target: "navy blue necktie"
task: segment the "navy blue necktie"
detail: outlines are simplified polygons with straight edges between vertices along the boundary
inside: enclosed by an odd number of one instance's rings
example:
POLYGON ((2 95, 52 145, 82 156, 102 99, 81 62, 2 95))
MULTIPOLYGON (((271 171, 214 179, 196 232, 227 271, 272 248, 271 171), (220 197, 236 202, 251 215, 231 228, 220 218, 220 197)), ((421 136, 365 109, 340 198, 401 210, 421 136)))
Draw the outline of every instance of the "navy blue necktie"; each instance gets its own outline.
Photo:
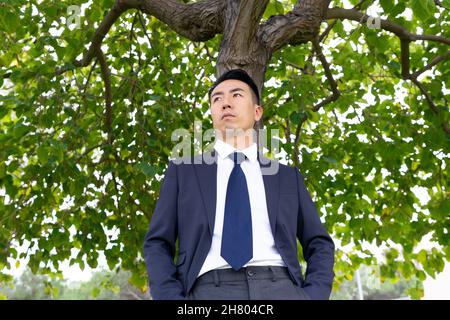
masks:
POLYGON ((225 205, 224 221, 222 234, 221 255, 230 265, 233 269, 238 270, 248 262, 253 257, 252 234, 252 224, 250 203, 246 179, 243 171, 240 165, 243 160, 245 160, 245 154, 235 152, 229 156, 234 160, 234 167, 230 175, 228 182, 225 205))

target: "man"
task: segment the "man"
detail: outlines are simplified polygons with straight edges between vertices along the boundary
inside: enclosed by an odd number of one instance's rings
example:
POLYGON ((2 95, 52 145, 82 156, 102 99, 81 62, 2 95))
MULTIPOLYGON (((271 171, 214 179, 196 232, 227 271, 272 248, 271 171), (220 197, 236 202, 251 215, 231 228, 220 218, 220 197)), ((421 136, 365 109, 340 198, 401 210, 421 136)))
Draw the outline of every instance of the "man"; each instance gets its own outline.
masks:
POLYGON ((150 290, 154 299, 270 299, 329 299, 334 275, 334 243, 322 225, 298 169, 279 164, 276 174, 263 174, 264 163, 275 163, 259 154, 251 132, 255 122, 261 119, 263 113, 257 87, 249 75, 244 70, 236 69, 227 72, 219 77, 209 92, 211 114, 216 136, 214 150, 210 155, 214 160, 212 164, 196 161, 178 164, 170 161, 161 187, 160 194, 144 243, 144 254, 150 281, 150 290), (297 237, 301 243, 307 266, 304 280, 297 252, 297 237), (179 248, 177 262, 173 263, 177 239, 179 248))

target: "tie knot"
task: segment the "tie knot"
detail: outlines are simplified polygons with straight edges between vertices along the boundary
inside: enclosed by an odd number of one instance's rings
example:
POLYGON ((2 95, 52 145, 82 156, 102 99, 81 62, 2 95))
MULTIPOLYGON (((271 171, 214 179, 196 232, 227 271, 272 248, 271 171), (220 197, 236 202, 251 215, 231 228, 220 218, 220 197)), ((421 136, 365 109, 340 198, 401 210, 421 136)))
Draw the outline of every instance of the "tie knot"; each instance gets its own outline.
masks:
POLYGON ((230 158, 235 162, 233 163, 240 165, 246 158, 245 154, 240 152, 235 152, 231 154, 230 153, 230 158))

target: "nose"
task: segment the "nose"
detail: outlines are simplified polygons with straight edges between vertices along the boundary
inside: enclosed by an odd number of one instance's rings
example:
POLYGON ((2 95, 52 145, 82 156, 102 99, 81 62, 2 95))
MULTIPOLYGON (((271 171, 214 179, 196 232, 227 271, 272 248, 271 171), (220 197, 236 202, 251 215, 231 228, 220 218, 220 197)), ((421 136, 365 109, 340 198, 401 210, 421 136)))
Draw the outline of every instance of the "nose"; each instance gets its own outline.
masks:
POLYGON ((224 96, 222 102, 222 109, 225 110, 227 108, 231 108, 231 105, 228 100, 228 97, 224 96))

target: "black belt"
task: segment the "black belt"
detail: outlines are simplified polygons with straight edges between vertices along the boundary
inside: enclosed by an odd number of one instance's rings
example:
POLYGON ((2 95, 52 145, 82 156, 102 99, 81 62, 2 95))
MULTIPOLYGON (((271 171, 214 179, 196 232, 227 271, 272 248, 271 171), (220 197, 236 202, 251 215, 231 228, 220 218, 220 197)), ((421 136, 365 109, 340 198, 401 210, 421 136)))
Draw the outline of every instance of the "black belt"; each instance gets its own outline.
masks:
POLYGON ((218 285, 222 282, 244 281, 251 280, 270 279, 275 282, 278 279, 282 279, 291 278, 287 267, 275 266, 250 266, 242 268, 237 271, 231 268, 223 269, 218 269, 212 270, 200 276, 196 281, 196 285, 207 284, 214 284, 218 285))

